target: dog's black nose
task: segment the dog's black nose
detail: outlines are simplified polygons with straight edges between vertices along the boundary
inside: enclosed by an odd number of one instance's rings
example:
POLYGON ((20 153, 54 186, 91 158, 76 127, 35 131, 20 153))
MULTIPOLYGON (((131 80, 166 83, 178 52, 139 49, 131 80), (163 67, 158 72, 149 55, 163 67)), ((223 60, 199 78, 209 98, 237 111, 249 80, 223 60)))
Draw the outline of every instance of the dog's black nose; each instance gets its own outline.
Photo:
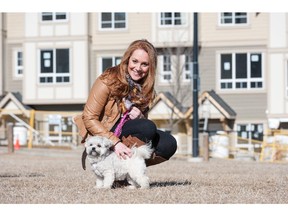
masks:
POLYGON ((92 150, 95 151, 95 147, 93 147, 92 150))

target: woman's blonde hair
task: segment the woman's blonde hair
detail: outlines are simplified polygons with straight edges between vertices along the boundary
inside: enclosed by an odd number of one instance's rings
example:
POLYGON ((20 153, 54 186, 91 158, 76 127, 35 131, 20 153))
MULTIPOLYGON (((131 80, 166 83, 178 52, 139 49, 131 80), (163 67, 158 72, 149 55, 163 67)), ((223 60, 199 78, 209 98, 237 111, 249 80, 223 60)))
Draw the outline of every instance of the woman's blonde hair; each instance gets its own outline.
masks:
POLYGON ((102 75, 103 80, 107 76, 110 78, 106 79, 107 84, 111 89, 111 95, 117 99, 121 99, 127 96, 129 92, 129 85, 126 78, 126 74, 128 74, 128 66, 129 60, 134 51, 138 49, 142 49, 148 53, 149 59, 149 70, 146 76, 142 78, 139 82, 142 88, 142 94, 146 99, 140 103, 143 103, 138 105, 141 107, 136 106, 142 111, 148 107, 152 102, 155 96, 154 89, 155 80, 157 65, 157 52, 155 48, 149 41, 145 39, 140 40, 136 40, 131 43, 125 52, 123 56, 120 64, 114 67, 107 69, 102 75))

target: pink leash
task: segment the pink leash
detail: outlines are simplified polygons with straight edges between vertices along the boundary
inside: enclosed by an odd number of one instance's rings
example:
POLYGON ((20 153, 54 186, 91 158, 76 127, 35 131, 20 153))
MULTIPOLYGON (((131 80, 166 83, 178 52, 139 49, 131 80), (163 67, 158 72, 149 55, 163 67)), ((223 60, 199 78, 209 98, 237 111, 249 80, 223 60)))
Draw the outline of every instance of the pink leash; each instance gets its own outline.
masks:
POLYGON ((126 121, 127 122, 129 119, 129 115, 128 117, 129 111, 126 111, 122 117, 119 124, 117 126, 114 132, 114 135, 118 137, 119 137, 122 131, 122 128, 126 121))

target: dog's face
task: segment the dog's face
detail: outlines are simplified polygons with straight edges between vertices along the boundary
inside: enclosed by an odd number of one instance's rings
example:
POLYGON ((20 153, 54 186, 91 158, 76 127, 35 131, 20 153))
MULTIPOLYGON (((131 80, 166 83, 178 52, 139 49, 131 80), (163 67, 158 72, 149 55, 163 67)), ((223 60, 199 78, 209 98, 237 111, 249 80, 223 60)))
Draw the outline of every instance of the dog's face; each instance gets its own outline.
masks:
POLYGON ((108 138, 99 136, 90 136, 92 137, 88 137, 85 143, 85 144, 87 155, 91 155, 92 156, 97 157, 105 155, 109 150, 110 152, 110 147, 112 147, 113 143, 108 138))

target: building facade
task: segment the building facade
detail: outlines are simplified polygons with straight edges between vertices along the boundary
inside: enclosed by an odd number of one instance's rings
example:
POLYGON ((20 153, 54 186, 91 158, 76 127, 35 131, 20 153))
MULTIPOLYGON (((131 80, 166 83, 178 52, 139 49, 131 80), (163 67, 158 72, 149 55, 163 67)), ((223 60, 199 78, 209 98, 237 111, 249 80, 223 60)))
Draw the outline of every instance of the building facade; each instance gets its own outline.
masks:
MULTIPOLYGON (((191 68, 193 56, 193 13, 168 12, 158 13, 81 13, 47 13, 1 13, 0 18, 0 57, 1 126, 4 129, 8 121, 16 121, 9 113, 13 112, 13 100, 20 98, 23 109, 33 110, 18 116, 31 127, 41 132, 48 143, 77 142, 77 130, 70 119, 72 115, 81 112, 85 103, 94 80, 108 67, 118 64, 126 48, 133 40, 145 38, 154 44, 158 52, 158 64, 156 82, 156 89, 159 95, 149 114, 150 118, 156 122, 157 126, 172 133, 177 138, 179 145, 178 153, 190 153, 192 140, 192 83, 193 73, 191 68), (12 100, 11 92, 22 95, 12 100), (31 122, 32 115, 36 122, 31 122)), ((288 80, 287 13, 232 13, 198 13, 199 67, 200 84, 199 89, 199 119, 205 125, 204 130, 212 136, 222 131, 233 136, 231 143, 235 146, 242 144, 250 144, 255 139, 261 143, 264 139, 265 130, 270 129, 288 128, 288 80), (226 110, 236 114, 227 115, 226 110), (241 143, 237 137, 243 138, 241 143)), ((14 104, 14 109, 21 108, 14 104)))

